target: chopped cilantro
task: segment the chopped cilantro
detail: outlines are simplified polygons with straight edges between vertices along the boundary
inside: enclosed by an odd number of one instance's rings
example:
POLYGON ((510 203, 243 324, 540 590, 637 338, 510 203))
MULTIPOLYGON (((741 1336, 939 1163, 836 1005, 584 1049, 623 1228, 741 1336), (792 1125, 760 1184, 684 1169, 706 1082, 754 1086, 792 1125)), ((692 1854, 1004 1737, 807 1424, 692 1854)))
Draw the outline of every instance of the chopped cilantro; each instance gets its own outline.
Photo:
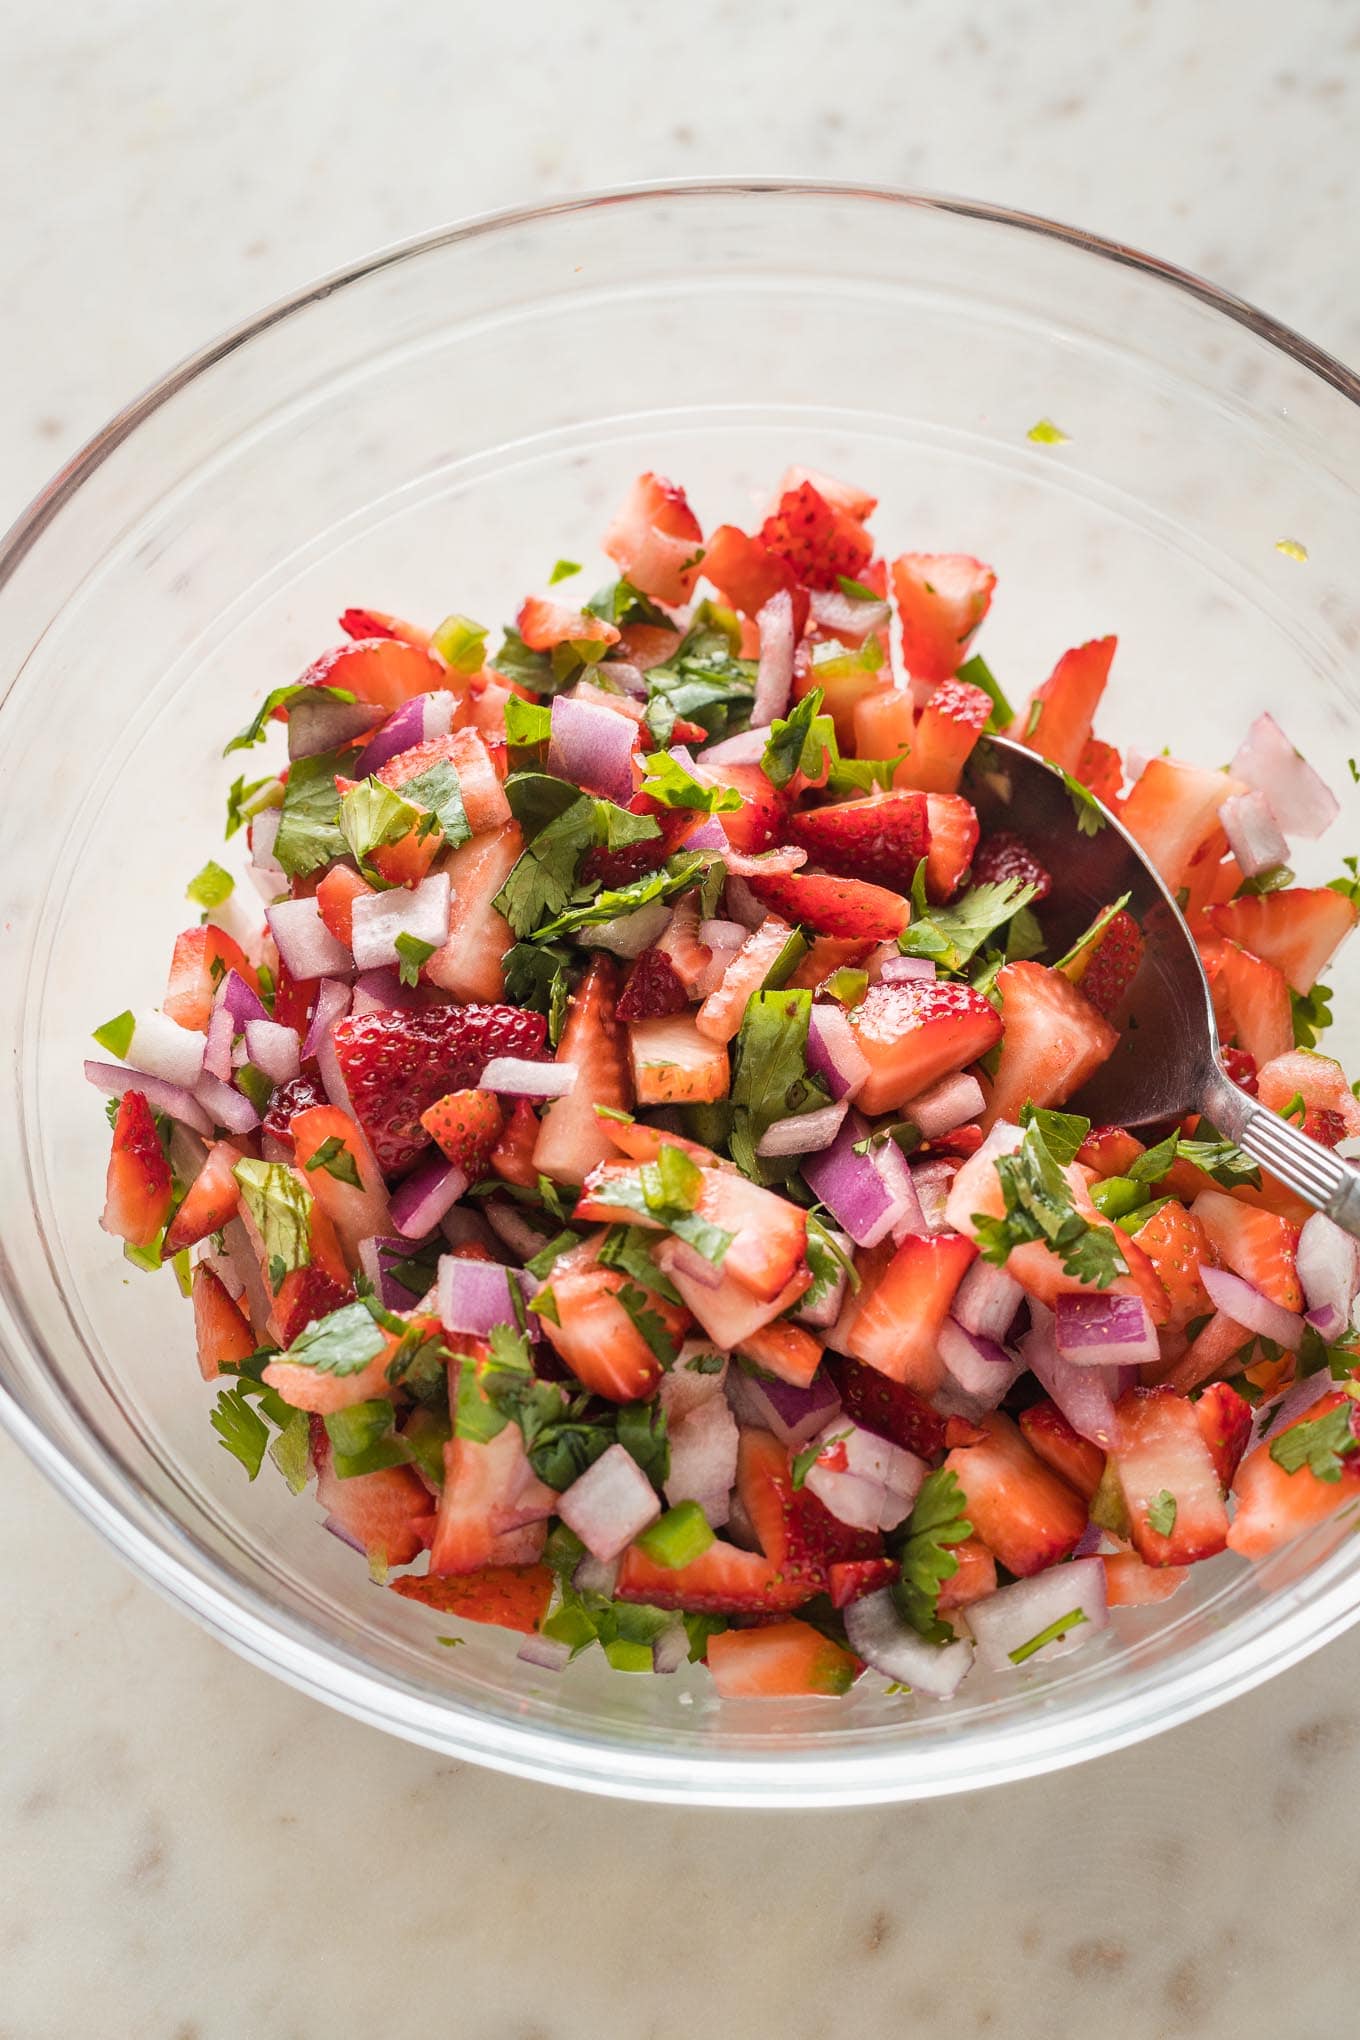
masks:
POLYGON ((351 704, 357 699, 351 690, 334 686, 291 683, 273 689, 266 697, 252 719, 225 747, 223 755, 229 755, 238 750, 252 747, 266 737, 266 724, 273 718, 276 709, 290 707, 295 701, 306 699, 351 704))
POLYGON ((566 579, 574 577, 582 571, 581 564, 567 559, 558 559, 548 578, 548 586, 554 586, 566 579))
POLYGON ((1291 1476, 1304 1467, 1318 1480, 1331 1484, 1339 1482, 1343 1472, 1343 1461, 1356 1452, 1358 1442, 1353 1429, 1354 1403, 1348 1392, 1345 1400, 1321 1416, 1299 1422, 1289 1427, 1272 1441, 1269 1449, 1272 1460, 1291 1476))
POLYGON ((259 780, 247 783, 242 775, 235 780, 229 790, 227 798, 227 816, 224 834, 228 839, 259 812, 282 803, 285 792, 284 783, 276 777, 267 775, 259 780))
POLYGON ((359 783, 341 799, 339 807, 339 827, 346 844, 362 870, 366 868, 375 849, 398 841, 419 828, 422 817, 419 807, 371 775, 359 783))
POLYGON ((551 657, 546 653, 535 651, 526 646, 518 630, 507 626, 500 648, 491 663, 495 671, 504 678, 519 682, 537 693, 552 693, 556 685, 551 657))
MULTIPOLYGON (((407 803, 414 803, 434 817, 447 848, 454 849, 470 840, 473 832, 467 817, 457 770, 449 760, 439 760, 401 785, 401 796, 407 803)), ((429 823, 418 817, 417 826, 422 836, 429 832, 429 823)))
POLYGON ((252 1481, 258 1476, 269 1437, 268 1427, 239 1387, 221 1390, 209 1418, 222 1446, 243 1465, 252 1481))
POLYGON ((363 1187, 357 1164, 345 1141, 335 1134, 325 1138, 305 1164, 307 1174, 323 1168, 328 1175, 357 1189, 363 1187))
POLYGON ((1090 924, 1053 967, 1063 972, 1078 959, 1084 951, 1095 948, 1106 929, 1116 916, 1127 907, 1131 895, 1127 892, 1117 900, 1102 908, 1090 924))
POLYGON ((1237 889, 1237 897, 1245 895, 1253 896, 1266 894, 1286 889, 1294 884, 1295 874, 1287 865, 1281 864, 1270 867, 1264 871, 1244 879, 1237 889))
POLYGON ((1327 889, 1332 890, 1348 900, 1354 905, 1360 905, 1360 859, 1354 856, 1350 856, 1343 859, 1345 875, 1329 881, 1327 889))
POLYGON ((401 983, 413 988, 418 984, 421 968, 435 952, 436 945, 413 935, 407 931, 402 931, 396 936, 394 945, 399 961, 399 976, 401 983))
POLYGON ((505 996, 510 1002, 544 1014, 548 1018, 549 1045, 557 1048, 568 1005, 570 988, 566 970, 568 959, 566 951, 556 945, 519 942, 507 951, 502 960, 505 977, 505 996))
POLYGON ((659 749, 671 743, 676 719, 683 718, 701 725, 714 740, 744 725, 753 700, 757 663, 739 658, 740 627, 734 614, 707 601, 700 605, 683 640, 669 659, 647 670, 648 695, 647 725, 659 749))
POLYGON ((992 674, 984 659, 978 655, 974 655, 959 668, 956 676, 958 680, 979 687, 992 701, 992 710, 984 726, 984 732, 1004 732, 1014 721, 1015 713, 1003 690, 992 674))
POLYGON ((664 1319, 653 1306, 653 1300, 647 1291, 625 1281, 616 1293, 616 1301, 624 1311, 654 1357, 666 1371, 673 1366, 678 1349, 664 1319))
POLYGON ((687 809, 710 814, 738 810, 742 805, 742 796, 737 788, 703 784, 679 761, 667 751, 651 753, 644 760, 647 774, 640 791, 666 807, 687 809))
MULTIPOLYGON (((95 1029, 92 1037, 95 1042, 118 1059, 124 1059, 131 1044, 135 1028, 135 1017, 129 1009, 95 1029)), ((109 1100, 116 1110, 117 1100, 109 1100)))
POLYGON ((528 749, 548 743, 551 735, 551 707, 545 704, 531 703, 516 695, 510 695, 503 707, 507 741, 511 746, 521 749, 528 749))
POLYGON ((1261 1172, 1254 1160, 1238 1145, 1225 1138, 1207 1118, 1200 1117, 1196 1138, 1178 1137, 1177 1155, 1211 1176, 1216 1183, 1227 1188, 1243 1185, 1259 1189, 1261 1182, 1261 1172))
MULTIPOLYGON (((596 912, 601 898, 621 896, 597 894, 591 903, 568 914, 573 899, 578 866, 587 849, 598 847, 614 849, 654 838, 661 833, 654 817, 634 814, 610 802, 577 793, 548 778, 545 785, 568 793, 568 804, 561 807, 558 793, 548 796, 537 791, 546 775, 515 775, 506 787, 520 804, 515 809, 523 827, 530 802, 539 815, 550 798, 556 810, 531 836, 493 904, 518 938, 549 939, 562 928, 580 925, 580 918, 604 920, 629 909, 627 904, 596 912)), ((665 873, 649 875, 664 880, 665 873)))
MULTIPOLYGON (((709 852, 680 852, 657 871, 646 874, 617 889, 605 888, 573 905, 533 931, 533 940, 549 940, 584 927, 600 924, 634 912, 654 902, 665 901, 688 889, 709 866, 709 852)), ((634 817, 641 822, 651 817, 634 817)))
MULTIPOLYGON (((652 1250, 658 1235, 644 1227, 617 1224, 610 1227, 600 1247, 598 1257, 600 1265, 625 1273, 636 1283, 673 1303, 680 1303, 679 1293, 671 1281, 656 1264, 652 1250)), ((532 1263, 527 1263, 533 1273, 541 1273, 532 1263)))
POLYGON ((223 904, 230 896, 234 889, 234 881, 230 874, 214 861, 209 860, 186 888, 186 897, 193 903, 209 911, 223 904))
POLYGON ((282 811, 273 851, 274 859, 290 877, 302 876, 347 854, 348 845, 340 826, 340 796, 335 783, 336 776, 350 761, 350 754, 324 753, 292 761, 282 803, 282 811))
POLYGON ((1097 798, 1085 784, 1072 773, 1063 768, 1057 768, 1071 798, 1079 833, 1092 838, 1106 826, 1107 818, 1097 798))
POLYGON ((1082 1609, 1074 1608, 1008 1654, 1011 1663, 1017 1666, 1025 1662, 1050 1643, 1059 1640, 1072 1629, 1086 1622, 1088 1618, 1082 1609))
POLYGON ((1330 988, 1318 982, 1307 995, 1291 990, 1290 995, 1293 1025, 1294 1043, 1297 1048, 1313 1049, 1321 1034, 1332 1025, 1331 1000, 1333 995, 1330 988))
POLYGON ((640 1217, 650 1218, 687 1243, 713 1265, 720 1267, 733 1236, 698 1216, 697 1207, 703 1191, 703 1172, 684 1150, 663 1140, 655 1159, 611 1180, 607 1192, 610 1203, 636 1212, 640 1217))
POLYGON ((925 895, 925 859, 920 860, 912 884, 913 919, 898 938, 898 947, 904 955, 931 959, 943 970, 960 973, 990 935, 1027 907, 1038 891, 1035 885, 1012 878, 973 886, 953 907, 930 907, 925 895))
POLYGON ((1138 1185, 1157 1183, 1168 1173, 1182 1150, 1182 1142, 1178 1130, 1174 1130, 1165 1139, 1136 1158, 1127 1171, 1128 1178, 1138 1185))
POLYGON ((1168 1538, 1172 1533, 1177 1519, 1178 1507, 1177 1499, 1169 1489, 1163 1489, 1149 1501, 1146 1510, 1146 1517, 1149 1527, 1157 1534, 1168 1538))
POLYGON ((300 1494, 306 1489, 311 1472, 310 1421, 307 1411, 293 1408, 282 1427, 269 1443, 269 1454, 293 1494, 300 1494))
POLYGON ((375 1320, 364 1300, 346 1305, 309 1324, 281 1357, 286 1363, 312 1368, 321 1373, 343 1378, 359 1373, 383 1352, 388 1336, 375 1320))
POLYGON ((927 1640, 941 1645, 953 1641, 953 1633, 937 1614, 940 1586, 958 1571, 958 1559, 949 1548, 972 1536, 972 1525, 965 1515, 966 1499, 954 1471, 943 1466, 926 1477, 906 1524, 888 1540, 901 1563, 901 1576, 891 1589, 897 1608, 907 1623, 927 1640))
POLYGON ((669 1472, 670 1456, 665 1405, 656 1400, 622 1405, 617 1411, 617 1440, 625 1448, 656 1487, 662 1488, 669 1472))
POLYGON ((1081 1115, 1026 1104, 1021 1108, 1020 1121, 1021 1126, 1036 1126, 1042 1135, 1049 1152, 1060 1167, 1065 1167, 1074 1161, 1091 1130, 1091 1120, 1081 1115))
POLYGON ((729 1142, 731 1157, 747 1176, 760 1183, 790 1172, 794 1158, 767 1161, 756 1154, 760 1140, 776 1121, 825 1106, 829 1095, 806 1065, 806 1045, 813 993, 804 989, 756 992, 749 1001, 736 1041, 731 1090, 732 1121, 729 1142))
POLYGON ((247 1210, 262 1239, 270 1268, 273 1287, 276 1293, 285 1275, 310 1264, 309 1231, 313 1199, 306 1188, 286 1165, 244 1157, 234 1165, 233 1173, 247 1210), (272 1280, 276 1264, 281 1271, 277 1281, 272 1280))
POLYGON ((909 754, 910 747, 906 747, 892 759, 856 759, 838 758, 831 763, 826 789, 833 794, 871 794, 877 790, 891 790, 897 770, 909 754))
POLYGON ((638 624, 672 628, 672 619, 626 578, 621 578, 597 592, 584 606, 584 611, 620 628, 638 624))
POLYGON ((879 593, 861 581, 850 577, 837 574, 836 579, 840 592, 852 601, 865 601, 881 604, 884 599, 879 593))
POLYGON ((815 688, 791 707, 788 717, 773 720, 761 761, 766 776, 777 789, 784 789, 799 771, 810 779, 818 778, 826 764, 834 763, 839 756, 833 718, 822 712, 823 689, 815 688))
POLYGON ((995 1168, 1003 1188, 1004 1217, 972 1214, 982 1258, 1003 1267, 1014 1248, 1032 1240, 1045 1241, 1059 1257, 1066 1272, 1081 1282, 1103 1290, 1128 1270, 1113 1233, 1106 1225, 1093 1226, 1079 1213, 1063 1170, 1047 1143, 1041 1121, 1036 1115, 1028 1125, 1019 1151, 996 1157, 995 1168))
POLYGON ((485 661, 487 629, 462 614, 454 613, 444 619, 432 634, 432 646, 451 670, 464 675, 479 673, 485 661))

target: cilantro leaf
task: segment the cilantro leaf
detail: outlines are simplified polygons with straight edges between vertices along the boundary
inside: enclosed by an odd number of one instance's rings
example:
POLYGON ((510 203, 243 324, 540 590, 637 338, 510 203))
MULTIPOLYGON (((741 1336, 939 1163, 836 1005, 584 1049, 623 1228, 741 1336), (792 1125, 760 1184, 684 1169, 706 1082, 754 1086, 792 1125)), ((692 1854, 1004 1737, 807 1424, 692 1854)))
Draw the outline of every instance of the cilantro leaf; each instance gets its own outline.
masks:
POLYGON ((1137 1157, 1126 1172, 1129 1180, 1138 1184, 1150 1184, 1161 1180, 1172 1167, 1182 1149, 1181 1139, 1178 1130, 1174 1130, 1164 1140, 1137 1157))
POLYGON ((507 626, 499 650, 490 663, 495 671, 504 678, 520 682, 536 693, 552 693, 555 688, 552 661, 547 653, 529 650, 518 630, 507 626))
MULTIPOLYGON (((1360 905, 1360 858, 1350 856, 1343 859, 1345 875, 1329 881, 1327 887, 1355 905, 1360 905)), ((1354 759, 1348 759, 1353 779, 1357 777, 1354 759)))
POLYGON ((401 983, 413 988, 418 984, 421 968, 435 952, 437 945, 414 935, 407 931, 401 931, 396 936, 394 945, 399 961, 399 978, 401 983))
POLYGON ((1333 996, 1331 989, 1319 981, 1307 995, 1290 990, 1294 1043, 1297 1048, 1313 1049, 1322 1033, 1332 1025, 1331 1001, 1333 996))
POLYGON ((901 1577, 890 1589, 902 1618, 925 1639, 941 1645, 953 1641, 953 1631, 937 1616, 941 1584, 958 1572, 958 1561, 949 1547, 961 1543, 972 1534, 972 1525, 964 1513, 966 1500, 954 1471, 943 1466, 926 1477, 905 1526, 889 1540, 901 1565, 901 1577))
POLYGON ((1290 1475, 1305 1467, 1318 1480, 1331 1484, 1339 1482, 1342 1477, 1344 1460, 1356 1452, 1358 1443, 1353 1429, 1354 1403, 1348 1394, 1346 1399, 1322 1416, 1300 1422, 1283 1431, 1270 1445, 1270 1457, 1290 1475))
POLYGON ((596 593, 584 606, 585 613, 596 616, 619 627, 641 624, 672 628, 672 619, 628 580, 622 577, 596 593))
POLYGON ((742 804, 742 796, 735 787, 712 786, 702 783, 670 752, 660 751, 645 756, 647 776, 639 790, 665 807, 686 809, 710 814, 738 810, 742 804))
POLYGON ((1163 1489, 1147 1504, 1146 1517, 1149 1527, 1159 1535, 1169 1537, 1174 1529, 1178 1512, 1178 1504, 1175 1496, 1169 1489, 1163 1489))
POLYGON ((617 1440, 625 1448, 656 1487, 662 1487, 669 1473, 670 1455, 665 1406, 658 1400, 622 1405, 617 1412, 617 1440))
POLYGON ((256 814, 271 806, 280 805, 284 797, 284 782, 275 776, 268 775, 247 784, 242 774, 232 784, 227 795, 227 817, 223 835, 228 839, 256 814))
POLYGON ((505 702, 504 715, 507 741, 512 747, 527 749, 548 744, 551 734, 551 707, 545 704, 532 703, 512 694, 505 702))
POLYGON ((981 656, 975 654, 959 668, 956 677, 960 681, 979 687, 992 700, 992 710, 983 728, 985 732, 1005 732, 1015 720, 1015 712, 1002 689, 981 656))
POLYGON ((322 753, 292 761, 283 795, 282 810, 273 853, 275 861, 291 877, 302 876, 347 854, 348 845, 340 827, 340 796, 334 781, 349 761, 350 753, 322 753))
MULTIPOLYGON (((656 1263, 652 1249, 657 1239, 656 1234, 640 1226, 616 1224, 610 1227, 600 1247, 598 1257, 600 1265, 625 1273, 636 1283, 673 1303, 680 1303, 679 1291, 656 1263)), ((541 1273, 530 1263, 531 1272, 541 1273)))
POLYGON ((223 1447, 243 1465, 252 1481, 258 1476, 269 1437, 268 1427, 239 1387, 220 1391, 210 1417, 210 1423, 223 1447))
POLYGON ((669 900, 692 885, 709 864, 709 852, 680 852, 659 869, 644 875, 617 889, 601 889, 579 904, 574 904, 534 931, 534 940, 549 940, 584 927, 614 920, 653 902, 669 900))
MULTIPOLYGON (((453 849, 470 840, 473 833, 467 817, 457 770, 449 760, 439 760, 402 784, 401 795, 406 801, 414 803, 435 817, 447 848, 453 849)), ((425 824, 416 824, 425 832, 425 824)))
POLYGON ((1039 1129, 1049 1152, 1061 1168, 1072 1163, 1091 1130, 1091 1121, 1084 1116, 1026 1104, 1021 1109, 1020 1124, 1027 1127, 1033 1125, 1039 1129))
POLYGON ((788 716, 773 720, 760 764, 766 776, 777 789, 784 789, 799 771, 810 779, 820 776, 824 763, 834 763, 839 756, 834 721, 830 715, 822 713, 823 689, 815 688, 791 707, 788 716))
POLYGON ((671 658, 649 669, 646 676, 648 691, 647 725, 659 749, 670 744, 678 717, 700 724, 714 740, 745 725, 754 696, 757 662, 736 657, 740 642, 740 629, 734 614, 706 601, 700 605, 686 635, 671 658))
POLYGON ((307 1411, 292 1408, 286 1422, 269 1443, 269 1455, 293 1494, 301 1494, 305 1490, 311 1474, 310 1421, 307 1411))
POLYGON ((1065 768, 1057 768, 1071 798, 1079 833, 1092 838, 1106 826, 1107 818, 1097 798, 1083 782, 1065 768))
POLYGON ((1127 905, 1131 895, 1126 892, 1119 899, 1104 907, 1053 967, 1063 972, 1080 957, 1084 951, 1094 948, 1110 923, 1127 905))
POLYGON ((339 808, 339 827, 346 844, 362 870, 367 869, 373 850, 395 842, 416 831, 423 816, 416 805, 372 775, 360 782, 341 798, 339 808))
MULTIPOLYGON (((1048 1144, 1038 1115, 1032 1115, 1019 1151, 996 1157, 995 1168, 1003 1190, 1004 1216, 972 1215, 982 1257, 1002 1267, 1015 1247, 1033 1240, 1043 1241, 1057 1253, 1066 1272, 1084 1283, 1103 1289, 1128 1270, 1113 1231, 1104 1225, 1091 1225, 1078 1211, 1063 1169, 1048 1144)), ((1057 1115, 1059 1121, 1072 1119, 1072 1115, 1057 1115)))
POLYGON ((960 973, 987 938, 1024 909, 1037 895, 1037 886, 1012 878, 973 886, 953 907, 930 907, 924 894, 924 859, 913 880, 913 918, 897 940, 900 951, 906 955, 931 959, 943 970, 960 973))
MULTIPOLYGON (((519 819, 525 824, 516 802, 541 814, 550 802, 555 812, 534 831, 493 904, 521 940, 537 931, 541 939, 550 939, 560 928, 539 925, 563 916, 561 927, 579 924, 565 913, 573 899, 578 865, 587 850, 596 846, 614 849, 654 838, 661 833, 654 817, 634 814, 610 802, 580 794, 543 774, 514 775, 505 788, 519 819), (560 804, 561 791, 569 797, 566 806, 560 804), (555 790, 550 796, 540 790, 545 786, 555 790)), ((627 906, 595 914, 592 918, 607 919, 627 906)), ((589 909, 578 909, 590 919, 589 909)))
POLYGON ((906 747, 891 759, 838 758, 831 764, 826 789, 833 794, 870 794, 877 790, 892 790, 897 769, 909 754, 910 747, 906 747))
POLYGON ((655 1159, 611 1180, 607 1192, 609 1203, 634 1211, 641 1217, 650 1218, 689 1245, 715 1267, 721 1265, 734 1236, 699 1216, 696 1208, 703 1192, 703 1171, 683 1149, 663 1140, 655 1159))
POLYGON ((792 1172, 796 1157, 770 1161, 757 1155, 760 1139, 776 1121, 819 1108, 828 1102, 828 1093, 807 1067, 806 1048, 813 993, 804 988, 757 992, 749 999, 736 1042, 731 1089, 732 1116, 729 1143, 731 1157, 747 1176, 762 1183, 792 1172))
MULTIPOLYGON (((264 739, 267 725, 277 708, 291 706, 293 702, 302 698, 352 704, 357 698, 351 690, 333 686, 290 683, 274 689, 268 694, 251 720, 224 748, 224 757, 240 749, 250 748, 264 739)), ((375 711, 375 721, 380 717, 381 711, 375 711)))
POLYGON ((1177 1144, 1178 1155, 1211 1176, 1215 1182, 1224 1187, 1243 1185, 1259 1188, 1262 1180, 1259 1166, 1242 1148, 1224 1137, 1206 1117, 1200 1117, 1196 1138, 1180 1137, 1177 1144))
POLYGON ((505 997, 509 1002, 543 1014, 549 1019, 549 1043, 555 1048, 559 1043, 570 991, 567 973, 568 953, 558 945, 520 942, 505 952, 502 961, 505 978, 505 997))
POLYGON ((247 1210, 262 1239, 272 1278, 277 1267, 281 1272, 272 1285, 276 1293, 286 1274, 311 1264, 309 1233, 313 1200, 310 1193, 286 1165, 243 1157, 232 1169, 247 1210))
POLYGON ((384 1351, 388 1336, 375 1320, 365 1301, 361 1300, 346 1305, 307 1325, 281 1357, 286 1363, 313 1368, 318 1372, 343 1379, 360 1372, 384 1351))
POLYGON ((305 1165, 305 1172, 310 1173, 322 1168, 333 1178, 359 1189, 363 1187, 357 1165, 346 1143, 338 1135, 330 1135, 321 1143, 305 1165))

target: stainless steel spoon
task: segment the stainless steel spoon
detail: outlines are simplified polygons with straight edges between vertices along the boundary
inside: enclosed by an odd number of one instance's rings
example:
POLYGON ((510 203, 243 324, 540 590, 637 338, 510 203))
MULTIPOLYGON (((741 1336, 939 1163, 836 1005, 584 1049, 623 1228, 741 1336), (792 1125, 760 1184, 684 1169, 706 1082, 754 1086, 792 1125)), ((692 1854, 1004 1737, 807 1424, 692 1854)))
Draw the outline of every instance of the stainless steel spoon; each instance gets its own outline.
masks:
POLYGON ((1031 845, 1052 876, 1054 886, 1041 911, 1051 953, 1063 954, 1102 908, 1128 893, 1128 910, 1141 925, 1147 947, 1127 1002, 1127 1018, 1118 1049, 1070 1103, 1095 1121, 1135 1127, 1199 1112, 1298 1195, 1360 1239, 1360 1171, 1244 1092, 1225 1072, 1207 977, 1192 935, 1176 901, 1135 841, 1107 809, 1095 803, 1103 825, 1086 834, 1078 826, 1079 803, 1056 768, 1010 738, 988 737, 972 753, 962 789, 976 807, 984 834, 1010 829, 1031 845))

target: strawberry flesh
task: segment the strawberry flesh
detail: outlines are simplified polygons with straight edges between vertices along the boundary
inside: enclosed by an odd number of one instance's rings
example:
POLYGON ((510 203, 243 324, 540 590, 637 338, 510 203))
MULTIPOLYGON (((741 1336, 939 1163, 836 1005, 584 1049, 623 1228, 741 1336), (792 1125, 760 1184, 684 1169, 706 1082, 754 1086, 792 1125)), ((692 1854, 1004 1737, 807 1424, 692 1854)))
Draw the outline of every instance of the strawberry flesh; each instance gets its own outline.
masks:
POLYGON ((333 1031, 334 1046, 354 1113, 385 1172, 403 1169, 420 1154, 432 1138, 420 1122, 421 1113, 451 1091, 475 1087, 488 1060, 498 1055, 543 1060, 546 1046, 546 1019, 541 1015, 502 1005, 468 1005, 410 1011, 384 1010, 341 1020, 333 1031))
POLYGON ((616 1019, 623 1024, 649 1018, 667 1017, 685 1010, 689 1002, 685 988, 669 956, 657 947, 642 951, 633 964, 616 1004, 616 1019))
POLYGON ((1002 831, 985 837, 973 858, 973 879, 975 883, 998 883, 1013 879, 1036 887, 1036 901, 1042 901, 1052 890, 1052 878, 1047 868, 1019 835, 1011 831, 1002 831))

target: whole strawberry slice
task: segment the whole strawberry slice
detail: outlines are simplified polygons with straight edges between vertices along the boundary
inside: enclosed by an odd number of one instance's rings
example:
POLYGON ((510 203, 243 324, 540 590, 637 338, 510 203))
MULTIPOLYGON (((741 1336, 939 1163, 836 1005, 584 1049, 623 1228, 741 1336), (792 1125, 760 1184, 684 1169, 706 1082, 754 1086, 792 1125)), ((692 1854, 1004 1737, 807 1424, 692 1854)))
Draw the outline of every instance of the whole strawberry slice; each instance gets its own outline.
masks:
POLYGON ((451 1092, 438 1100, 420 1115, 422 1125, 448 1159, 461 1169, 472 1184, 486 1177, 492 1151, 503 1129, 504 1115, 495 1094, 487 1091, 464 1089, 451 1092))
POLYGON ((972 871, 974 883, 995 883, 1013 879, 1036 886, 1036 900, 1044 900, 1052 890, 1052 879, 1048 870, 1019 835, 1011 831, 1002 831, 984 838, 973 857, 972 871))
POLYGON ((929 854, 930 838, 927 802, 923 792, 896 790, 810 810, 792 817, 788 832, 821 864, 838 875, 881 882, 903 892, 908 891, 918 862, 929 854))
POLYGON ((789 563, 804 586, 826 590, 835 589, 838 577, 857 578, 872 557, 872 545, 858 520, 833 507, 810 481, 805 481, 785 492, 761 528, 760 539, 766 549, 789 563))
POLYGON ((382 1168, 389 1173, 406 1167, 429 1143, 431 1136, 421 1122, 421 1113, 449 1092, 474 1087, 492 1056, 544 1058, 547 1025, 544 1016, 505 1005, 474 1004, 409 1011, 389 1009, 341 1020, 332 1032, 335 1050, 353 1110, 382 1168))
POLYGON ((634 962, 617 1002, 616 1018, 622 1025, 649 1018, 667 1017, 685 1010, 688 1005, 688 995, 670 957, 661 949, 649 948, 642 951, 634 962))
POLYGON ((908 903, 895 892, 855 878, 799 873, 772 874, 748 877, 749 888, 760 902, 791 923, 800 923, 821 934, 882 941, 896 937, 911 918, 908 903))

